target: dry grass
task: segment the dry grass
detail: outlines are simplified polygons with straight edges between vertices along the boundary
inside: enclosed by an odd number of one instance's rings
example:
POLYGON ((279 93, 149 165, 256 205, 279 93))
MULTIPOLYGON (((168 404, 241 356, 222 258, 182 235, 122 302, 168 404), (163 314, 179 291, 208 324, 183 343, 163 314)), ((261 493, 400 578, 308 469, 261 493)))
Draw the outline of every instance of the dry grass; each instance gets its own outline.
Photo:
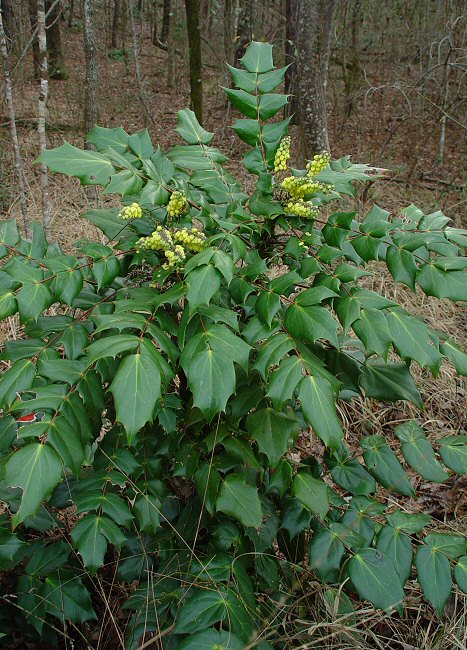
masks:
MULTIPOLYGON (((264 629, 264 639, 272 629, 279 629, 286 648, 341 650, 456 650, 466 647, 466 600, 457 587, 442 622, 423 601, 420 588, 414 580, 407 584, 407 607, 403 616, 387 616, 357 602, 355 619, 332 611, 324 596, 325 587, 310 576, 301 575, 294 603, 264 629)), ((449 363, 444 363, 436 380, 427 370, 415 369, 416 378, 425 406, 422 414, 410 403, 382 404, 362 397, 339 405, 347 443, 357 456, 360 452, 359 439, 369 433, 383 433, 396 450, 398 443, 391 432, 398 423, 414 418, 425 428, 432 443, 441 436, 460 432, 466 426, 466 386, 449 363)), ((111 204, 115 200, 99 195, 91 201, 76 180, 52 175, 50 179, 50 199, 53 217, 49 237, 58 241, 66 252, 72 253, 78 239, 104 240, 102 234, 80 215, 88 209, 111 204)), ((147 40, 143 46, 141 62, 152 119, 148 126, 154 141, 166 149, 175 142, 176 111, 188 104, 187 83, 182 73, 174 89, 168 89, 165 82, 165 54, 150 49, 147 40)), ((82 66, 81 35, 67 34, 69 81, 51 84, 48 119, 50 144, 55 147, 66 139, 81 147, 83 140, 81 128, 83 71, 82 66)), ((416 499, 406 499, 381 490, 380 497, 411 512, 422 511, 433 515, 439 527, 460 532, 467 530, 466 478, 453 477, 443 485, 427 484, 413 474, 418 494, 416 499)), ((433 327, 448 333, 462 345, 467 339, 467 316, 466 311, 446 300, 441 301, 411 292, 400 285, 395 285, 387 271, 377 264, 374 277, 365 279, 366 286, 395 300, 408 310, 421 316, 433 327)), ((101 57, 102 81, 101 112, 105 126, 123 125, 129 132, 144 127, 144 117, 137 101, 131 64, 101 57)), ((396 214, 401 206, 414 202, 427 212, 439 206, 460 226, 466 199, 460 191, 418 183, 406 185, 385 180, 375 184, 365 199, 369 206, 374 201, 396 214)), ((28 70, 26 77, 17 87, 18 115, 24 121, 20 125, 20 135, 26 167, 30 218, 41 221, 40 189, 32 162, 37 153, 36 134, 34 128, 36 90, 28 70)), ((373 117, 370 111, 364 115, 356 114, 334 148, 341 154, 351 152, 360 161, 376 163, 371 124, 373 117), (365 120, 356 143, 352 123, 365 120)), ((7 129, 0 127, 0 199, 5 196, 10 199, 2 218, 20 218, 19 203, 16 199, 11 150, 7 129)), ((436 176, 458 180, 459 175, 457 157, 459 135, 454 127, 448 126, 446 164, 436 169, 436 176)), ((225 112, 225 105, 220 93, 214 90, 207 100, 205 127, 212 130, 233 117, 225 112)), ((242 151, 242 146, 225 127, 216 136, 214 143, 232 156, 234 173, 242 151)), ((122 598, 117 588, 118 596, 107 594, 100 630, 115 627, 107 611, 117 611, 122 598)), ((21 336, 17 319, 11 318, 1 325, 1 335, 10 338, 21 336)), ((317 442, 303 438, 298 446, 301 455, 320 454, 322 450, 317 442)), ((117 643, 98 641, 97 648, 122 647, 117 643)), ((407 163, 411 148, 409 132, 404 151, 407 163)), ((396 167, 403 154, 398 150, 391 153, 396 167)), ((209 86, 215 89, 217 78, 209 78, 209 86)), ((392 119, 391 112, 394 107, 388 106, 388 122, 392 119)), ((368 208, 360 203, 362 213, 368 208)))

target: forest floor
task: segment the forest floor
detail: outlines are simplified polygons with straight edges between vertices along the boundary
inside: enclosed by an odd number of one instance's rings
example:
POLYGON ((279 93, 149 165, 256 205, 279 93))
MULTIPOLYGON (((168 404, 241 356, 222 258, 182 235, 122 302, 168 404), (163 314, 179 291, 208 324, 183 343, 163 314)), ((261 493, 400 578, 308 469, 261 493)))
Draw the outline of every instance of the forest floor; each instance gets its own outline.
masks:
MULTIPOLYGON (((459 228, 463 225, 461 216, 467 200, 462 192, 462 131, 448 122, 444 163, 437 163, 439 116, 422 124, 407 117, 403 100, 397 92, 374 90, 387 79, 387 71, 373 69, 371 85, 362 87, 355 112, 345 120, 345 128, 336 110, 330 110, 329 121, 333 158, 351 154, 355 161, 369 163, 389 169, 387 178, 378 181, 358 199, 358 210, 368 209, 375 202, 394 213, 413 202, 426 212, 441 209, 459 228)), ((397 650, 448 650, 462 647, 466 615, 459 591, 452 600, 442 626, 429 606, 423 605, 422 594, 414 581, 409 583, 408 609, 404 619, 388 617, 362 606, 356 629, 343 617, 327 620, 318 646, 312 641, 314 633, 323 623, 325 605, 319 585, 310 578, 302 587, 306 606, 300 625, 309 630, 310 644, 300 647, 339 649, 393 648, 397 650)), ((103 48, 100 54, 100 106, 102 127, 122 126, 128 133, 147 127, 153 140, 165 150, 181 141, 176 133, 177 111, 190 103, 186 59, 177 62, 173 87, 167 85, 167 54, 152 45, 148 34, 141 41, 140 61, 142 70, 145 111, 138 96, 132 57, 118 50, 107 56, 103 48)), ((341 408, 348 444, 356 450, 362 434, 383 432, 396 449, 396 440, 391 434, 392 427, 406 419, 415 418, 424 426, 433 441, 443 435, 459 433, 465 424, 466 388, 449 364, 444 364, 436 380, 426 371, 418 371, 418 384, 426 408, 422 414, 408 403, 382 404, 363 398, 341 408)), ((58 146, 66 140, 77 146, 83 146, 84 57, 81 32, 67 29, 63 35, 69 79, 50 83, 47 124, 49 147, 58 146)), ((78 239, 100 237, 80 215, 90 206, 99 207, 116 200, 100 196, 90 201, 76 180, 50 175, 50 197, 52 210, 51 237, 70 250, 78 239)), ((409 511, 428 513, 437 519, 441 528, 458 531, 467 530, 467 480, 453 477, 442 485, 427 484, 418 478, 416 500, 388 494, 384 497, 409 511)), ((37 87, 32 78, 32 63, 28 59, 23 70, 15 78, 15 100, 22 154, 26 164, 30 217, 41 220, 40 187, 33 161, 37 155, 37 87)), ((220 72, 222 63, 211 50, 206 50, 206 60, 215 60, 204 72, 204 127, 216 133, 213 143, 231 158, 231 171, 244 178, 239 163, 243 146, 228 127, 235 117, 228 108, 219 84, 226 81, 220 72)), ((421 316, 431 325, 450 334, 461 344, 467 340, 467 313, 447 300, 439 301, 420 294, 416 295, 393 283, 388 273, 378 268, 378 273, 369 280, 373 286, 421 316)), ((0 114, 0 218, 15 217, 21 221, 6 112, 0 114)), ((298 454, 307 455, 315 452, 312 440, 302 438, 298 454)), ((339 103, 339 84, 331 82, 330 95, 335 108, 339 103)), ((6 336, 14 337, 19 333, 11 318, 6 336)))

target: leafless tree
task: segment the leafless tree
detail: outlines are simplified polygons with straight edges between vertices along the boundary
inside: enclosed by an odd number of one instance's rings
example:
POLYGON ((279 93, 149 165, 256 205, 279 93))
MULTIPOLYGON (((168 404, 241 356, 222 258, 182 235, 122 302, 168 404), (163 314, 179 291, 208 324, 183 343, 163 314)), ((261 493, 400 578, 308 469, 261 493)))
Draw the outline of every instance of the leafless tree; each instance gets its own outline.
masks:
POLYGON ((0 46, 3 68, 3 72, 5 87, 5 91, 8 107, 10 131, 12 140, 19 191, 20 202, 25 232, 27 237, 29 231, 29 222, 26 193, 24 170, 20 151, 16 125, 16 120, 13 96, 13 91, 11 79, 9 71, 8 60, 7 43, 3 23, 3 5, 0 14, 0 46))
POLYGON ((99 115, 99 79, 98 52, 95 40, 93 22, 96 6, 96 0, 84 0, 84 16, 85 20, 84 29, 84 42, 86 69, 85 96, 84 122, 86 134, 97 122, 99 115))
MULTIPOLYGON (((45 9, 44 0, 37 0, 37 21, 39 52, 40 76, 40 86, 38 102, 38 130, 40 153, 44 153, 47 149, 46 134, 46 112, 48 92, 48 68, 47 45, 45 14, 45 9)), ((51 219, 49 198, 48 177, 47 166, 44 164, 40 164, 40 173, 42 196, 42 207, 44 226, 47 230, 51 219)))

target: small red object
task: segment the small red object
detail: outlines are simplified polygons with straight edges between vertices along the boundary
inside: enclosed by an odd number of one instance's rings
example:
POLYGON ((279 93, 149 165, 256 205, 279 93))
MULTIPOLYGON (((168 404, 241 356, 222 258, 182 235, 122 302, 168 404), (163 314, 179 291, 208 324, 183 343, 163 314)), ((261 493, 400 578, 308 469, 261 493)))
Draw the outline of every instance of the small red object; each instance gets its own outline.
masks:
POLYGON ((35 413, 30 413, 32 414, 25 415, 18 418, 17 418, 16 422, 21 423, 31 423, 35 422, 37 418, 37 414, 35 413))

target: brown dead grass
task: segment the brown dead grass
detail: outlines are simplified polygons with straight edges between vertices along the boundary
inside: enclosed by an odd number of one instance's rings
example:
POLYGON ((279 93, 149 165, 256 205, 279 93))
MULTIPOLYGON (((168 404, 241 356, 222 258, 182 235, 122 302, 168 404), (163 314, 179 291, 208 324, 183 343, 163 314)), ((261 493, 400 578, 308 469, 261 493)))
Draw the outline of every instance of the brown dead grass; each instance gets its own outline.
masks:
MULTIPOLYGON (((384 648, 398 650, 455 650, 466 647, 466 617, 465 598, 456 587, 442 623, 423 600, 420 588, 414 581, 407 584, 407 608, 404 617, 386 616, 360 604, 355 622, 330 610, 324 598, 324 586, 310 578, 302 578, 301 591, 294 606, 281 621, 285 646, 304 649, 364 650, 384 648)), ((188 89, 183 59, 177 69, 174 88, 167 88, 164 53, 151 47, 146 34, 141 57, 145 92, 151 118, 145 120, 136 92, 132 64, 109 59, 101 51, 101 123, 106 126, 122 125, 130 132, 147 126, 154 140, 166 149, 179 140, 175 132, 177 110, 188 105, 188 89)), ((391 433, 395 425, 408 419, 416 419, 426 430, 432 442, 444 435, 458 433, 466 427, 466 386, 447 362, 435 380, 428 371, 417 369, 415 375, 426 409, 421 413, 410 403, 382 404, 362 397, 339 405, 347 442, 358 456, 360 438, 369 433, 383 433, 396 450, 398 443, 391 433)), ((404 165, 409 165, 416 146, 409 126, 399 132, 383 162, 377 159, 378 145, 399 107, 389 101, 381 115, 378 107, 369 107, 350 118, 346 132, 334 136, 334 154, 353 153, 358 161, 385 165, 400 173, 404 165)), ((48 133, 50 146, 56 146, 67 140, 82 147, 83 66, 82 35, 68 32, 66 36, 68 81, 51 83, 48 114, 48 133)), ((102 234, 80 215, 88 209, 116 202, 99 194, 91 201, 75 179, 50 175, 50 199, 53 216, 49 238, 58 240, 66 252, 72 252, 78 239, 104 240, 102 234)), ((462 345, 467 341, 467 312, 447 300, 439 301, 394 284, 386 270, 376 264, 375 275, 365 280, 367 286, 397 301, 410 311, 419 314, 433 327, 448 333, 462 345)), ((407 499, 382 491, 380 497, 409 511, 422 511, 432 514, 440 526, 460 532, 467 530, 466 482, 463 478, 453 477, 443 485, 426 484, 413 474, 418 494, 417 499, 407 499)), ((407 185, 386 180, 377 182, 366 196, 366 204, 378 203, 393 213, 413 201, 426 211, 440 207, 461 227, 466 199, 459 190, 419 181, 407 185)), ((36 112, 36 91, 28 61, 24 79, 15 79, 17 107, 22 153, 26 163, 30 219, 41 221, 40 190, 33 162, 38 150, 34 123, 36 112)), ((424 168, 428 175, 460 182, 459 133, 455 126, 448 125, 445 164, 436 164, 436 134, 426 143, 424 168)), ((3 218, 20 217, 8 130, 0 125, 0 198, 7 197, 3 218)), ((206 96, 205 127, 212 131, 233 121, 217 86, 218 74, 209 68, 207 86, 211 92, 206 96)), ((213 145, 219 146, 233 158, 232 169, 236 173, 243 146, 225 126, 217 132, 213 145)), ((13 339, 20 335, 17 319, 11 318, 2 327, 2 335, 13 339)), ((321 452, 316 441, 301 439, 299 447, 301 455, 321 452)))

